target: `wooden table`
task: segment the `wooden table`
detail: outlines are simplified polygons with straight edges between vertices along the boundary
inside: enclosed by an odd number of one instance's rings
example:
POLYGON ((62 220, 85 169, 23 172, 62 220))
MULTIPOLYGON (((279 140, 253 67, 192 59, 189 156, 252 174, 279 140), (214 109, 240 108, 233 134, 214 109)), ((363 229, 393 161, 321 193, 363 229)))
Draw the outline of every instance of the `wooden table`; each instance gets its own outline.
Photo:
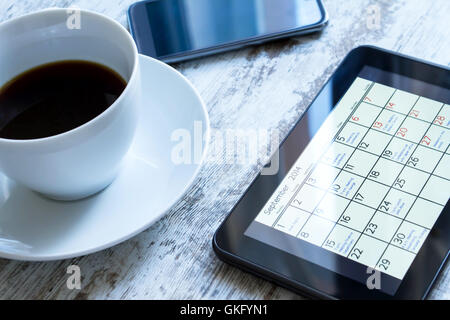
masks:
MULTIPOLYGON (((195 184, 184 198, 175 205, 166 216, 146 231, 131 239, 110 249, 76 259, 41 263, 16 262, 0 259, 0 299, 302 299, 298 295, 229 266, 218 260, 212 250, 211 241, 214 232, 257 174, 260 167, 256 162, 247 164, 208 161, 195 184), (69 290, 66 285, 68 265, 80 265, 82 276, 82 290, 69 290)), ((326 0, 325 4, 330 16, 330 23, 322 33, 300 37, 175 65, 198 89, 207 105, 213 129, 221 130, 245 128, 279 130, 284 137, 346 54, 353 48, 362 44, 372 44, 444 65, 450 65, 449 17, 450 0, 358 1, 326 0), (379 29, 371 14, 371 9, 381 13, 379 29)), ((127 27, 126 10, 133 0, 1 0, 0 5, 0 22, 43 8, 77 6, 107 14, 127 27)), ((431 294, 431 299, 450 299, 450 269, 447 264, 431 294)))

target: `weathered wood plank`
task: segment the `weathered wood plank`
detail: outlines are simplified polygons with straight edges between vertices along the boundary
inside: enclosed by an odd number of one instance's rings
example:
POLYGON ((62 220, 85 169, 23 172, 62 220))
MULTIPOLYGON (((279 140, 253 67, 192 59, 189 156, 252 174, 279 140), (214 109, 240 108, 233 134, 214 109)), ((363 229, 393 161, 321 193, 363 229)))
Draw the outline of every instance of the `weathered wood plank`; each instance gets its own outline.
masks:
MULTIPOLYGON (((211 247, 211 238, 215 230, 258 172, 256 163, 240 164, 217 163, 209 161, 204 167, 196 184, 182 200, 174 206, 167 216, 141 234, 113 248, 81 258, 48 263, 29 263, 0 260, 0 299, 102 299, 106 298, 147 299, 159 298, 166 299, 200 298, 207 299, 301 299, 298 295, 221 263, 215 256, 211 247), (68 290, 66 286, 66 267, 72 264, 80 265, 83 277, 81 290, 68 290)), ((176 65, 196 86, 207 104, 213 128, 223 131, 230 128, 278 129, 284 137, 348 51, 361 44, 372 44, 446 65, 450 64, 450 43, 448 39, 450 2, 446 0, 360 1, 326 0, 325 4, 330 16, 330 23, 322 33, 287 40, 176 65), (370 30, 366 25, 368 5, 378 5, 382 14, 380 30, 370 30)), ((74 4, 80 7, 104 13, 127 26, 126 10, 133 0, 94 1, 90 0, 2 0, 0 4, 0 22, 35 10, 54 6, 65 7, 74 4)), ((449 267, 447 266, 431 295, 435 299, 450 299, 449 267)))

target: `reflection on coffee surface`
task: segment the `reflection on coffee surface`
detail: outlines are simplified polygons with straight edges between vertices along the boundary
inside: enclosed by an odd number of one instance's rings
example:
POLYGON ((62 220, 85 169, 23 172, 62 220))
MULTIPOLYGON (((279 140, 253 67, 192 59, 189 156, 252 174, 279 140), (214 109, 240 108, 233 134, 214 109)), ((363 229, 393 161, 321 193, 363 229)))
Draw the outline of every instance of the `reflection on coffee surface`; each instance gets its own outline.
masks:
POLYGON ((35 139, 53 136, 76 128, 93 119, 107 109, 120 95, 126 87, 126 83, 121 76, 114 71, 103 65, 87 61, 67 60, 38 66, 17 76, 0 88, 0 138, 13 139, 35 139))

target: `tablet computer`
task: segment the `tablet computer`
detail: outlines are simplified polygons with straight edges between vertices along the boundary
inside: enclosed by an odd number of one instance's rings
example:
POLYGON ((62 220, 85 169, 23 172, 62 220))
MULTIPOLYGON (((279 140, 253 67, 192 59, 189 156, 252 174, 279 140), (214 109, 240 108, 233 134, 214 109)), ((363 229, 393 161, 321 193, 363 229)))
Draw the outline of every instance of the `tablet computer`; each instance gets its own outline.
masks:
POLYGON ((370 46, 362 46, 350 52, 291 131, 271 160, 279 163, 278 171, 272 175, 259 174, 214 235, 213 246, 218 256, 227 262, 291 289, 313 297, 347 299, 424 299, 449 255, 450 241, 450 210, 448 202, 450 194, 450 69, 370 46))

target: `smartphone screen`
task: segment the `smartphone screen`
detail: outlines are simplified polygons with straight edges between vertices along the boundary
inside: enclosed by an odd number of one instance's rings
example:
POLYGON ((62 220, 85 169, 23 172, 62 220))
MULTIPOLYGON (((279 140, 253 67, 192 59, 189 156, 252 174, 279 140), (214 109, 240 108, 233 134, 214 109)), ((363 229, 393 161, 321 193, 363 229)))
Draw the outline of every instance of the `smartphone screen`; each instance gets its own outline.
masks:
POLYGON ((303 29, 307 29, 322 22, 326 17, 320 1, 314 0, 157 0, 137 3, 131 7, 129 12, 131 29, 141 52, 158 58, 201 51, 207 49, 250 41, 276 37, 280 35, 294 33, 303 29))

